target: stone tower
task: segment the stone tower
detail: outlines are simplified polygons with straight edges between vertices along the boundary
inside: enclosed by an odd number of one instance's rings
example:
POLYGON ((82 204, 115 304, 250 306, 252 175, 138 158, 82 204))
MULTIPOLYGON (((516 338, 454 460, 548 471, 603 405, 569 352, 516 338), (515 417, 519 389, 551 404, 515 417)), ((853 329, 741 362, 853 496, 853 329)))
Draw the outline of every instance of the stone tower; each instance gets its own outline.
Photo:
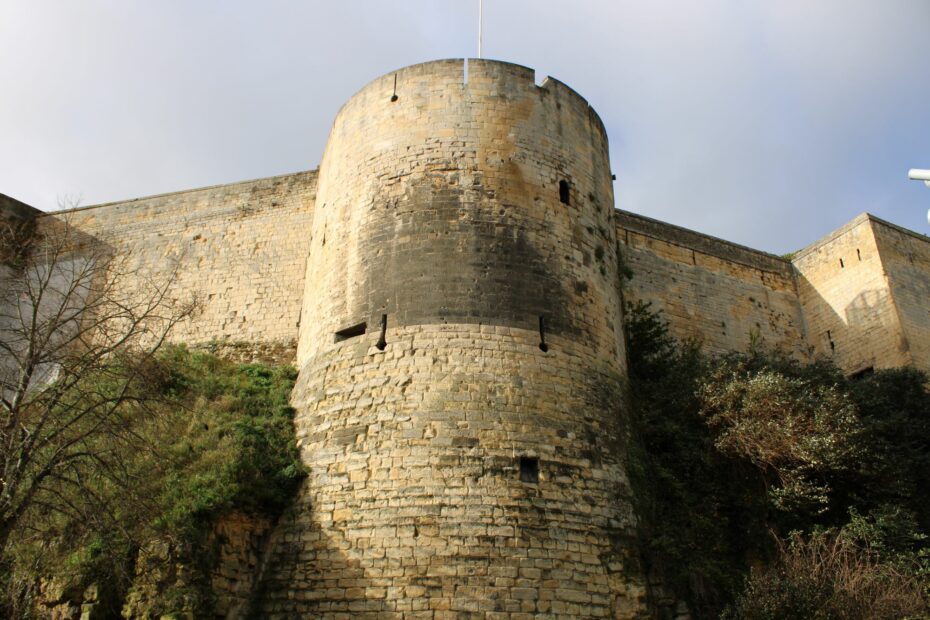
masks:
POLYGON ((270 616, 497 617, 531 613, 593 617, 637 617, 643 605, 631 540, 634 525, 624 464, 625 423, 621 396, 625 373, 611 172, 604 126, 584 98, 551 78, 536 86, 532 69, 489 60, 446 60, 411 66, 375 80, 350 99, 336 118, 321 165, 310 239, 298 348, 299 379, 294 396, 298 440, 310 474, 296 508, 281 522, 266 573, 264 612, 270 616))

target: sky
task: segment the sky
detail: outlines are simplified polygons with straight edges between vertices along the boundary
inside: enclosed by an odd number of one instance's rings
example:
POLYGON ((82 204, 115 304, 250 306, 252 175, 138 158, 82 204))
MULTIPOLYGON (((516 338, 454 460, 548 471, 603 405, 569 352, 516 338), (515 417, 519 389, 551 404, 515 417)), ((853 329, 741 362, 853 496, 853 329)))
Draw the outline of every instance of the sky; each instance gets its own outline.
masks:
MULTIPOLYGON (((519 63, 567 83, 589 101, 607 126, 618 207, 774 253, 798 250, 864 211, 926 234, 930 188, 906 178, 908 168, 930 168, 930 0, 561 0, 484 0, 484 57, 519 63)), ((75 197, 86 205, 317 168, 335 114, 344 102, 371 79, 400 67, 434 59, 476 56, 478 0, 345 0, 338 2, 279 0, 0 0, 0 192, 47 211, 75 197)))

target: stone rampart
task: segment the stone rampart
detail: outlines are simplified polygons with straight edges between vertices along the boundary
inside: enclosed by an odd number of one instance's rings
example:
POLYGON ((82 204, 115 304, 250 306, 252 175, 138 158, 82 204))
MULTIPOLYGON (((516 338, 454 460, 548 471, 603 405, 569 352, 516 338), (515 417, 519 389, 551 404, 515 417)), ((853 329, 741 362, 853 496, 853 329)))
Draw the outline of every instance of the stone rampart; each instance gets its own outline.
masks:
MULTIPOLYGON (((710 352, 746 351, 753 344, 786 352, 802 360, 827 356, 848 374, 909 363, 930 371, 930 244, 921 236, 865 214, 788 260, 625 211, 615 211, 606 133, 599 117, 581 96, 551 77, 537 85, 531 68, 486 60, 445 60, 407 67, 374 80, 350 99, 338 114, 319 170, 44 214, 0 194, 0 225, 26 235, 74 231, 77 247, 103 249, 128 261, 137 277, 171 277, 174 296, 196 295, 199 311, 171 337, 240 361, 293 361, 301 371, 293 396, 299 445, 310 475, 296 504, 273 531, 263 567, 266 617, 527 617, 532 615, 634 618, 644 613, 642 584, 631 542, 635 529, 624 462, 628 430, 622 400, 626 361, 622 331, 623 302, 650 302, 668 318, 675 337, 699 339, 710 352), (621 262, 633 278, 620 285, 621 262)), ((220 579, 231 595, 227 607, 243 607, 245 593, 233 584, 254 567, 252 542, 229 545, 235 566, 220 579)), ((13 275, 26 243, 0 256, 0 277, 13 275)))
POLYGON ((65 225, 81 233, 82 243, 105 244, 109 251, 124 257, 146 277, 152 273, 173 279, 172 290, 179 296, 194 295, 200 304, 194 319, 176 327, 171 339, 192 344, 240 342, 274 344, 284 360, 292 361, 300 313, 309 228, 316 190, 316 171, 311 171, 50 213, 37 217, 38 232, 65 225))
POLYGON ((870 216, 872 228, 900 326, 907 348, 908 363, 930 373, 930 240, 925 236, 870 216))
POLYGON ((753 344, 785 351, 802 359, 807 358, 803 317, 798 297, 796 279, 791 263, 778 257, 625 211, 616 211, 617 236, 621 244, 622 259, 633 275, 623 286, 627 302, 650 302, 653 309, 661 310, 673 334, 680 339, 698 339, 711 352, 745 351, 753 344))
POLYGON ((585 100, 554 79, 535 86, 533 70, 511 64, 472 60, 466 85, 461 60, 427 63, 403 69, 374 81, 353 97, 338 114, 321 166, 318 208, 314 218, 306 289, 323 293, 305 296, 303 314, 317 318, 301 328, 300 359, 331 343, 335 332, 364 323, 377 330, 384 314, 390 326, 433 322, 495 324, 537 329, 540 315, 546 315, 550 331, 583 337, 606 357, 621 358, 622 336, 615 317, 614 243, 612 194, 603 126, 585 100), (565 184, 566 204, 560 200, 560 182, 565 184))
POLYGON ((808 341, 817 356, 831 359, 846 372, 854 373, 873 368, 885 368, 908 364, 911 360, 907 343, 885 271, 871 216, 863 214, 830 235, 797 253, 792 261, 798 271, 799 295, 808 327, 808 341))
POLYGON ((631 539, 634 521, 622 459, 625 431, 620 394, 621 378, 585 345, 560 336, 551 338, 549 355, 539 352, 537 331, 477 324, 435 324, 395 328, 383 353, 376 346, 378 334, 366 334, 317 356, 302 372, 294 392, 299 440, 311 475, 297 503, 278 525, 275 558, 268 572, 264 617, 428 617, 438 619, 548 615, 556 617, 635 617, 645 593, 637 581, 637 563, 631 539), (522 478, 522 459, 534 459, 539 481, 522 478))

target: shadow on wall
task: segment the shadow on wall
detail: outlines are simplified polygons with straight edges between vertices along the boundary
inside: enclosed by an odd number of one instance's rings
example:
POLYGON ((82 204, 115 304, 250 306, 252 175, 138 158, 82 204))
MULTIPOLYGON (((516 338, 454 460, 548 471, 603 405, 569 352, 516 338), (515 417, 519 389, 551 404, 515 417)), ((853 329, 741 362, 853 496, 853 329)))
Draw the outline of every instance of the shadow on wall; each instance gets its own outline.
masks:
POLYGON ((910 363, 908 342, 903 332, 895 310, 894 302, 888 289, 875 288, 862 291, 840 309, 834 307, 803 275, 799 274, 799 283, 805 292, 802 303, 808 319, 808 340, 815 357, 832 361, 846 374, 851 375, 877 368, 896 367, 910 363))
POLYGON ((360 344, 345 339, 303 369, 292 399, 304 461, 311 473, 299 499, 277 525, 265 575, 261 610, 265 617, 429 611, 555 613, 584 615, 587 609, 637 608, 644 591, 630 574, 638 574, 631 541, 633 522, 621 452, 622 417, 602 414, 621 410, 620 377, 583 366, 585 346, 553 334, 548 353, 541 353, 536 330, 485 331, 463 324, 395 329, 384 354, 374 347, 377 333, 362 334, 360 344), (468 342, 478 356, 460 353, 468 342))
POLYGON ((31 386, 44 384, 55 379, 60 368, 55 359, 63 357, 63 353, 55 354, 59 346, 72 340, 75 334, 86 328, 84 309, 97 292, 112 258, 112 248, 94 237, 75 229, 67 219, 52 216, 36 217, 36 211, 27 219, 2 218, 0 233, 0 254, 3 258, 0 273, 0 336, 7 352, 0 363, 0 384, 4 393, 17 389, 19 370, 28 367, 30 356, 39 359, 40 363, 30 382, 31 386), (44 343, 43 350, 31 354, 30 342, 44 343))

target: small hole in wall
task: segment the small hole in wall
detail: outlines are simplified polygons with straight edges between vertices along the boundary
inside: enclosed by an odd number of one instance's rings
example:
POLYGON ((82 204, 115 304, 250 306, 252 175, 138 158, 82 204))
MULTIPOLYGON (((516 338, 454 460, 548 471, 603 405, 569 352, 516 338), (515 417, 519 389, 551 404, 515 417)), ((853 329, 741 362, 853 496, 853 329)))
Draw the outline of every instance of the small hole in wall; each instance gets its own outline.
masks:
POLYGON ((533 483, 539 483, 539 459, 536 457, 520 457, 520 479, 522 482, 533 483))
POLYGON ((335 342, 338 342, 342 341, 365 334, 367 325, 364 321, 362 323, 341 329, 335 333, 335 342))
POLYGON ((559 180, 559 192, 560 202, 569 206, 570 202, 570 188, 569 183, 565 180, 559 180))
POLYGON ((844 268, 844 263, 843 259, 839 259, 840 267, 843 268, 844 268))
POLYGON ((856 251, 858 260, 861 261, 861 254, 859 249, 857 247, 856 251))

